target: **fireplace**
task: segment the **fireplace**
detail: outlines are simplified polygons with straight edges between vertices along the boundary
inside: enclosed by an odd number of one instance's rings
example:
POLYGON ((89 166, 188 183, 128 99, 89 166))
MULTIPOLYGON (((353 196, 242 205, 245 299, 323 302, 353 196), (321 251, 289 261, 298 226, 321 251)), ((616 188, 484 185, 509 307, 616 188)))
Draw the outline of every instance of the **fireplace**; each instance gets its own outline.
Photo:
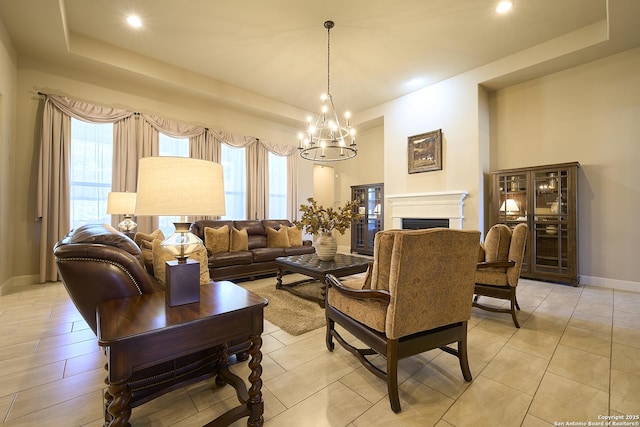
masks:
POLYGON ((446 192, 412 193, 386 196, 392 221, 392 228, 397 229, 405 228, 403 225, 403 220, 421 219, 428 220, 439 220, 446 227, 454 229, 462 229, 464 199, 468 193, 465 191, 446 191, 446 192))
POLYGON ((449 219, 445 218, 402 218, 402 229, 410 229, 415 230, 419 229, 440 228, 449 228, 449 219))

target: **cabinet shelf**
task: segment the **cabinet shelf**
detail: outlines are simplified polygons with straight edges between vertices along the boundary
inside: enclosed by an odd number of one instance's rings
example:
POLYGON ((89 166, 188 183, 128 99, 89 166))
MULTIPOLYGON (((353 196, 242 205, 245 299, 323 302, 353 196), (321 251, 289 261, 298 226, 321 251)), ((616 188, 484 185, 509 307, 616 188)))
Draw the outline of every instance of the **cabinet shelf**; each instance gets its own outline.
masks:
POLYGON ((571 284, 575 286, 579 283, 578 268, 577 219, 577 191, 579 162, 567 163, 503 170, 492 172, 493 186, 492 208, 492 224, 502 223, 512 227, 523 222, 527 223, 529 229, 521 273, 521 277, 571 284), (510 209, 511 215, 505 215, 505 208, 500 212, 500 207, 509 199, 513 199, 520 210, 510 209), (550 226, 557 227, 557 233, 547 233, 545 229, 550 226))

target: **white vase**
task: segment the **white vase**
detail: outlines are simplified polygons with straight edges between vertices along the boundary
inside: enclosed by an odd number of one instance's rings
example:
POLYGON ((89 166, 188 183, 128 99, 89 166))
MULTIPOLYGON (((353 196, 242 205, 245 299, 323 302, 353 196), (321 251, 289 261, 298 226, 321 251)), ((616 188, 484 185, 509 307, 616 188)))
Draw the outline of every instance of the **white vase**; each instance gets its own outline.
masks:
POLYGON ((337 249, 337 241, 335 237, 329 232, 327 233, 323 233, 316 239, 315 244, 316 252, 320 260, 325 261, 330 261, 334 260, 337 249))

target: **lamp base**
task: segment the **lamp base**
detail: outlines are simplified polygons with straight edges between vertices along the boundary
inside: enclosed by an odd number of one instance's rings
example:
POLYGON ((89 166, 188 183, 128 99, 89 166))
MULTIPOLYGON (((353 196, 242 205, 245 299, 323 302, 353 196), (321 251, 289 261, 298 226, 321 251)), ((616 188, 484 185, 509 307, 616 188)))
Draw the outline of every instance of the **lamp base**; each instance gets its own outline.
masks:
POLYGON ((166 282, 165 291, 165 296, 166 304, 170 306, 175 306, 193 303, 200 301, 200 267, 199 262, 188 259, 184 263, 180 263, 176 260, 166 261, 165 266, 165 278, 166 282))

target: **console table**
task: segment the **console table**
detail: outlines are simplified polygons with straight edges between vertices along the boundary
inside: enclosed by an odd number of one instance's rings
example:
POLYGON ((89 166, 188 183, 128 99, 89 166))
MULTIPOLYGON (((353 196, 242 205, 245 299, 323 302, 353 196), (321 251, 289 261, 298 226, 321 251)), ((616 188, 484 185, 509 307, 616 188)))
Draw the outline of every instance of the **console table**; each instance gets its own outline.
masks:
POLYGON ((346 254, 337 253, 333 261, 323 261, 319 259, 316 253, 312 254, 296 255, 276 258, 276 263, 278 266, 278 271, 276 289, 283 289, 303 298, 318 302, 321 307, 325 307, 326 290, 325 275, 331 274, 337 277, 342 277, 366 271, 372 259, 346 254), (285 270, 302 274, 312 278, 287 284, 283 284, 282 279, 285 270), (298 290, 299 286, 311 282, 319 282, 320 291, 318 296, 298 290))
POLYGON ((263 324, 263 309, 268 301, 230 282, 217 282, 200 286, 200 302, 172 307, 166 305, 164 291, 125 298, 102 301, 97 308, 97 333, 99 345, 106 350, 108 370, 106 400, 105 426, 128 426, 131 413, 129 402, 131 394, 127 383, 136 369, 157 364, 204 349, 220 346, 220 355, 218 359, 216 385, 231 384, 236 390, 241 405, 226 412, 207 425, 212 426, 226 426, 241 418, 248 416, 248 426, 262 427, 263 423, 263 403, 261 389, 261 351, 263 324), (227 343, 236 340, 249 340, 250 387, 248 391, 243 380, 228 370, 227 343))

